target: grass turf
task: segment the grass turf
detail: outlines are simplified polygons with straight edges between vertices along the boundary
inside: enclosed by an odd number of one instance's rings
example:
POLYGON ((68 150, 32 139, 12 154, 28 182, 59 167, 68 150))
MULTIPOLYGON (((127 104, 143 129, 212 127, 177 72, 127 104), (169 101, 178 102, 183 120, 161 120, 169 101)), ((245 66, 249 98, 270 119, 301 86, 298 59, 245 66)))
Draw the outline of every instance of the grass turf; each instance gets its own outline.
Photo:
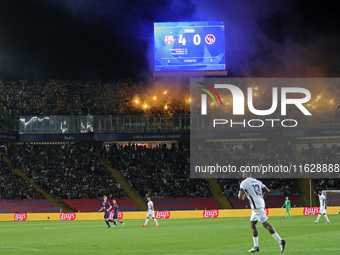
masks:
MULTIPOLYGON (((66 222, 50 221, 28 222, 0 222, 0 254, 114 254, 208 254, 249 254, 248 250, 253 246, 251 231, 248 218, 217 218, 215 219, 177 219, 159 220, 160 228, 154 228, 155 222, 151 219, 146 228, 142 228, 143 220, 126 220, 123 228, 119 223, 116 228, 107 229, 104 221, 72 221, 66 222)), ((340 234, 340 217, 336 215, 329 215, 331 224, 325 224, 325 218, 321 218, 318 224, 313 223, 317 216, 297 216, 285 219, 281 217, 270 217, 269 222, 274 226, 281 237, 287 240, 287 245, 284 254, 340 254, 339 238, 340 234)), ((263 227, 258 222, 260 254, 280 254, 279 245, 263 227)))

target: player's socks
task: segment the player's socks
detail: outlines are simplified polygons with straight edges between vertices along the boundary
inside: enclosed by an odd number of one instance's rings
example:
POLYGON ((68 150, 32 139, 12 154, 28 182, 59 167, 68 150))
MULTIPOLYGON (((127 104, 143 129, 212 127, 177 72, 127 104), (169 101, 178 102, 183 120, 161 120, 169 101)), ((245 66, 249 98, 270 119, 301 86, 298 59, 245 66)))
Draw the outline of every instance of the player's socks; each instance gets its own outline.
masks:
POLYGON ((108 221, 105 221, 109 228, 110 228, 110 225, 108 221))
POLYGON ((154 220, 156 224, 157 226, 158 224, 157 219, 155 218, 154 220))
POLYGON ((321 216, 321 214, 318 214, 316 222, 318 222, 321 216))
POLYGON ((258 238, 258 236, 256 237, 253 236, 254 247, 259 247, 258 238))
POLYGON ((272 233, 272 236, 280 245, 282 240, 281 238, 276 231, 273 235, 272 233))
POLYGON ((328 223, 329 221, 328 216, 325 214, 324 213, 324 218, 325 218, 328 223))
POLYGON ((149 220, 150 219, 146 219, 144 225, 146 226, 149 220))

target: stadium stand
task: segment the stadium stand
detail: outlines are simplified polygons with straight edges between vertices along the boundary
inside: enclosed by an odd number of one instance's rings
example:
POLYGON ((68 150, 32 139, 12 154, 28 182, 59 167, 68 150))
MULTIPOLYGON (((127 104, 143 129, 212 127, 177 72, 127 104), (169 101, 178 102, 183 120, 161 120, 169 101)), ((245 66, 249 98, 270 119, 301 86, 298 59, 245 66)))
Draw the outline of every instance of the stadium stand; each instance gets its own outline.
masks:
MULTIPOLYGON (((171 208, 171 204, 180 209, 184 202, 180 199, 192 199, 201 198, 202 203, 211 204, 212 196, 208 182, 201 179, 189 179, 189 148, 184 146, 146 148, 132 144, 125 146, 112 144, 107 152, 100 144, 84 144, 42 145, 23 144, 15 145, 10 143, 8 152, 13 164, 23 170, 25 174, 54 197, 83 210, 92 210, 96 205, 88 209, 82 207, 82 202, 76 199, 98 199, 104 192, 110 197, 117 197, 122 200, 121 204, 127 210, 137 209, 129 200, 124 200, 127 196, 116 181, 101 164, 102 156, 115 168, 119 170, 134 190, 142 197, 150 195, 158 199, 162 208, 171 208)), ((19 116, 30 115, 38 116, 51 115, 102 115, 165 116, 169 117, 189 114, 190 97, 181 90, 177 92, 164 86, 156 88, 141 82, 137 83, 128 79, 112 82, 92 81, 88 82, 55 80, 43 81, 8 81, 0 80, 0 133, 12 125, 13 118, 17 123, 19 116)), ((218 153, 233 165, 266 163, 275 164, 287 164, 294 163, 294 151, 286 144, 274 146, 268 142, 246 143, 242 145, 223 144, 218 153)), ((21 179, 0 161, 0 195, 2 199, 35 199, 42 198, 41 194, 35 191, 31 184, 21 179)), ((331 146, 325 144, 318 147, 311 143, 300 151, 301 159, 298 163, 338 163, 340 159, 340 146, 335 144, 331 146)), ((270 204, 274 205, 284 196, 294 197, 298 192, 298 185, 295 179, 266 179, 262 181, 272 190, 273 200, 270 204)), ((218 181, 225 195, 230 197, 235 207, 244 205, 232 199, 237 195, 240 179, 220 179, 218 181)), ((337 189, 340 185, 339 178, 313 180, 316 188, 327 189, 337 189)), ((320 116, 329 111, 333 114, 338 109, 339 101, 338 96, 335 103, 327 104, 328 108, 313 115, 320 116)), ((197 204, 190 200, 186 208, 202 208, 203 204, 197 204)), ((269 104, 265 98, 259 98, 259 105, 269 104)), ((223 109, 212 108, 210 113, 223 109)), ((333 116, 332 120, 335 124, 338 119, 333 116)), ((109 132, 122 132, 116 129, 109 132)))
POLYGON ((219 208, 218 204, 214 198, 210 197, 211 198, 153 198, 153 201, 155 205, 156 210, 203 210, 208 209, 206 210, 219 208))
POLYGON ((190 174, 189 166, 190 150, 182 145, 178 148, 175 146, 168 148, 164 144, 154 148, 148 148, 144 146, 138 146, 134 144, 123 146, 113 144, 106 153, 106 157, 113 167, 121 171, 129 184, 138 192, 141 197, 148 195, 155 197, 211 197, 209 185, 205 180, 199 179, 193 179, 187 178, 190 174))
MULTIPOLYGON (((97 212, 101 207, 100 203, 101 199, 61 199, 61 201, 68 205, 72 208, 79 212, 97 212)), ((141 210, 129 199, 120 198, 116 199, 119 206, 119 210, 122 211, 137 211, 141 210)), ((112 198, 110 196, 109 198, 109 202, 112 202, 112 198)))
POLYGON ((120 186, 110 175, 100 163, 100 161, 94 152, 95 148, 91 145, 77 145, 65 145, 51 146, 25 145, 12 147, 8 148, 12 163, 24 171, 28 177, 38 184, 49 193, 58 199, 63 198, 97 198, 106 193, 109 197, 125 197, 125 193, 121 190, 120 186))
MULTIPOLYGON (((91 81, 87 82, 81 81, 52 80, 46 81, 28 81, 24 80, 14 81, 10 81, 0 80, 0 107, 5 114, 12 115, 80 115, 94 114, 99 115, 138 115, 143 114, 162 115, 189 114, 189 106, 186 101, 182 92, 180 97, 174 97, 174 91, 163 89, 152 89, 146 84, 139 82, 138 84, 131 80, 126 79, 113 82, 91 81)), ((187 99, 190 96, 186 95, 187 99)))
POLYGON ((48 201, 44 199, 1 199, 0 202, 0 213, 29 213, 27 212, 34 213, 47 213, 52 212, 56 213, 60 212, 60 208, 57 207, 48 201))
MULTIPOLYGON (((153 198, 156 210, 192 210, 215 209, 219 207, 214 198, 153 198)), ((77 211, 82 212, 96 212, 100 207, 100 199, 62 199, 61 201, 73 208, 77 211)), ((140 209, 129 199, 117 199, 117 202, 121 211, 139 211, 140 209)))
MULTIPOLYGON (((103 152, 98 146, 86 144, 65 144, 63 145, 27 145, 9 146, 9 152, 13 164, 20 168, 33 180, 44 188, 47 192, 71 207, 78 211, 96 211, 99 203, 95 200, 104 194, 121 199, 121 210, 135 210, 139 209, 132 201, 128 200, 126 194, 120 189, 120 185, 112 178, 107 170, 101 165, 99 155, 96 151, 101 151, 108 161, 121 172, 131 186, 139 193, 140 197, 151 195, 160 210, 166 210, 220 208, 212 197, 209 185, 204 179, 189 179, 189 149, 184 146, 167 148, 164 144, 154 148, 148 148, 131 144, 124 146, 113 144, 103 152)), ((269 188, 274 190, 273 194, 284 196, 297 193, 297 186, 296 182, 272 179, 263 180, 269 188)), ((219 179, 224 194, 230 197, 237 195, 240 179, 219 179)), ((233 199, 234 206, 239 206, 233 199)))
POLYGON ((31 184, 25 181, 15 174, 13 172, 2 160, 2 154, 0 157, 0 199, 27 199, 42 198, 41 194, 39 192, 35 191, 31 184))

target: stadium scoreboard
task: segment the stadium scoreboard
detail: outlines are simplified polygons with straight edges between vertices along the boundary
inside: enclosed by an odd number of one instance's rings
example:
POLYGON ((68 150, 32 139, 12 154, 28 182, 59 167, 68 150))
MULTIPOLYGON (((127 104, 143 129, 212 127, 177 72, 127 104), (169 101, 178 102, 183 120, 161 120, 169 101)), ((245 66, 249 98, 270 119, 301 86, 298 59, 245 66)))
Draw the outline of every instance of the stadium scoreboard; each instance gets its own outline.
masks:
POLYGON ((218 22, 178 22, 154 23, 154 68, 155 72, 182 71, 226 71, 225 52, 225 33, 224 22, 218 22))

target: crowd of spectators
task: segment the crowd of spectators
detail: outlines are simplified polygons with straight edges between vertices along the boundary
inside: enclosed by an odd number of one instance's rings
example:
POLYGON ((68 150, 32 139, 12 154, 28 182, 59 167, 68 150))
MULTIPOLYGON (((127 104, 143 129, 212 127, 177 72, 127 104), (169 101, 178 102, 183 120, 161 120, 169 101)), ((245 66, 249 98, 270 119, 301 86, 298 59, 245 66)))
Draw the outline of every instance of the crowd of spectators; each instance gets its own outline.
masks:
POLYGON ((42 195, 34 189, 32 185, 17 175, 7 166, 3 160, 3 154, 0 153, 0 199, 37 199, 42 198, 42 195))
POLYGON ((111 197, 126 197, 120 186, 102 164, 95 152, 95 146, 86 144, 80 145, 65 144, 56 146, 42 145, 24 145, 9 147, 9 153, 13 165, 23 170, 26 175, 33 181, 39 185, 53 196, 59 199, 97 198, 105 194, 111 197))
MULTIPOLYGON (((8 146, 8 154, 14 166, 22 170, 31 180, 39 185, 53 196, 59 199, 64 198, 96 198, 106 194, 111 197, 127 197, 126 193, 122 191, 119 184, 113 179, 108 171, 102 166, 99 156, 96 152, 97 146, 86 144, 40 145, 31 145, 30 144, 8 146)), ((189 148, 172 146, 168 148, 164 145, 154 148, 132 145, 122 147, 115 144, 105 148, 101 152, 112 165, 119 169, 129 184, 143 197, 150 195, 157 197, 208 197, 212 195, 207 181, 200 179, 190 179, 189 160, 189 148)))
MULTIPOLYGON (((14 166, 23 170, 28 177, 56 198, 97 198, 105 194, 111 197, 127 197, 127 195, 105 167, 101 164, 101 157, 108 161, 111 166, 119 170, 128 182, 138 193, 142 197, 149 195, 156 197, 208 197, 212 196, 208 182, 204 179, 190 179, 190 152, 188 147, 184 146, 160 144, 154 147, 140 146, 133 144, 122 145, 114 144, 104 146, 87 144, 37 145, 29 144, 17 145, 13 144, 6 147, 6 153, 10 158, 14 166)), ((252 144, 248 143, 243 145, 221 144, 221 148, 217 149, 215 154, 222 156, 234 166, 249 165, 261 163, 265 164, 269 163, 273 165, 295 163, 292 150, 287 143, 277 147, 267 142, 257 142, 252 144)), ((25 181, 10 170, 0 156, 0 198, 40 198, 41 194, 37 193, 29 182, 25 181)), ((338 145, 327 146, 326 144, 318 147, 309 144, 307 148, 302 150, 302 161, 313 163, 339 163, 340 148, 338 145)), ((298 193, 297 179, 289 179, 281 177, 273 178, 269 176, 269 178, 262 178, 263 183, 272 191, 272 195, 294 195, 298 193)), ((230 196, 237 196, 242 177, 232 178, 222 178, 218 180, 225 195, 230 196)), ((323 189, 339 189, 340 179, 326 178, 315 180, 315 187, 323 189)))
POLYGON ((190 171, 189 167, 190 153, 189 149, 184 146, 176 146, 174 145, 169 148, 164 144, 153 148, 148 148, 145 146, 139 146, 135 144, 125 145, 126 146, 114 144, 105 150, 104 154, 110 164, 121 172, 131 186, 143 197, 149 195, 156 197, 211 197, 209 185, 206 180, 200 179, 189 179, 190 171))
MULTIPOLYGON (((30 81, 24 80, 10 81, 0 80, 0 132, 18 132, 18 116, 29 115, 73 115, 136 116, 160 116, 169 117, 192 114, 200 114, 200 100, 194 100, 200 96, 195 94, 192 101, 189 94, 188 81, 177 81, 172 84, 160 84, 153 82, 133 81, 128 79, 109 82, 97 81, 56 80, 52 79, 47 81, 30 81)), ((303 119, 299 109, 293 108, 289 113, 302 124, 300 125, 323 124, 327 123, 335 125, 339 119, 338 108, 339 97, 331 100, 332 104, 328 103, 326 108, 314 108, 313 104, 306 106, 309 110, 314 109, 313 115, 303 119)), ((232 114, 233 110, 231 94, 222 95, 222 105, 217 107, 213 102, 209 103, 207 110, 210 118, 233 118, 234 122, 242 121, 244 116, 236 116, 232 114)), ((271 89, 261 85, 253 86, 255 107, 259 109, 267 109, 271 107, 271 93, 265 93, 271 89)), ((273 125, 280 128, 279 122, 272 123, 265 120, 264 128, 273 125)), ((282 116, 277 112, 270 117, 278 120, 282 116)), ((245 115, 249 117, 254 116, 246 109, 245 115)), ((327 96, 321 98, 327 101, 327 96)), ((246 90, 245 84, 241 89, 246 90)), ((319 99, 318 104, 323 105, 319 99)), ((198 89, 196 93, 202 93, 198 89)))
MULTIPOLYGON (((289 165, 294 163, 293 150, 292 152, 291 143, 275 144, 271 144, 267 142, 254 142, 253 144, 233 145, 231 144, 223 145, 214 153, 222 161, 234 166, 238 169, 242 166, 248 166, 269 165, 273 166, 278 165, 289 165)), ((298 193, 298 186, 296 180, 292 179, 286 179, 286 176, 282 175, 278 175, 260 174, 258 178, 262 180, 271 191, 271 195, 290 195, 298 193)), ((240 183, 242 179, 240 175, 239 178, 229 179, 231 178, 219 179, 223 192, 228 196, 237 196, 239 189, 240 183)))
MULTIPOLYGON (((340 144, 334 144, 330 145, 324 144, 320 146, 314 145, 309 143, 306 147, 302 149, 302 163, 305 164, 305 163, 310 164, 315 164, 315 165, 319 164, 323 165, 324 164, 328 165, 330 164, 334 166, 339 165, 340 159, 340 144)), ((340 179, 330 178, 321 178, 319 179, 315 179, 315 185, 316 189, 328 190, 329 189, 340 189, 340 179)), ((330 173, 322 173, 323 177, 324 176, 330 173)), ((332 175, 333 178, 335 174, 338 175, 335 171, 332 175)))
POLYGON ((150 91, 150 86, 141 81, 137 83, 131 80, 127 79, 113 82, 93 81, 86 82, 82 81, 53 80, 45 81, 28 81, 24 80, 14 81, 8 81, 0 80, 0 112, 9 115, 79 115, 138 115, 143 114, 160 115, 189 114, 189 105, 185 104, 185 99, 172 96, 171 90, 162 96, 162 103, 165 102, 166 106, 160 103, 155 104, 161 100, 153 100, 154 95, 145 95, 146 91, 150 91), (134 99, 136 97, 144 99, 137 104, 134 99))
POLYGON ((323 178, 321 179, 316 179, 314 182, 315 186, 315 190, 321 189, 322 190, 339 190, 340 188, 340 179, 330 178, 323 178))
POLYGON ((328 146, 324 144, 320 146, 313 145, 310 143, 306 146, 307 147, 302 149, 302 163, 306 163, 321 164, 325 163, 328 164, 333 163, 331 164, 339 163, 340 161, 340 146, 336 144, 331 145, 333 146, 328 146))

